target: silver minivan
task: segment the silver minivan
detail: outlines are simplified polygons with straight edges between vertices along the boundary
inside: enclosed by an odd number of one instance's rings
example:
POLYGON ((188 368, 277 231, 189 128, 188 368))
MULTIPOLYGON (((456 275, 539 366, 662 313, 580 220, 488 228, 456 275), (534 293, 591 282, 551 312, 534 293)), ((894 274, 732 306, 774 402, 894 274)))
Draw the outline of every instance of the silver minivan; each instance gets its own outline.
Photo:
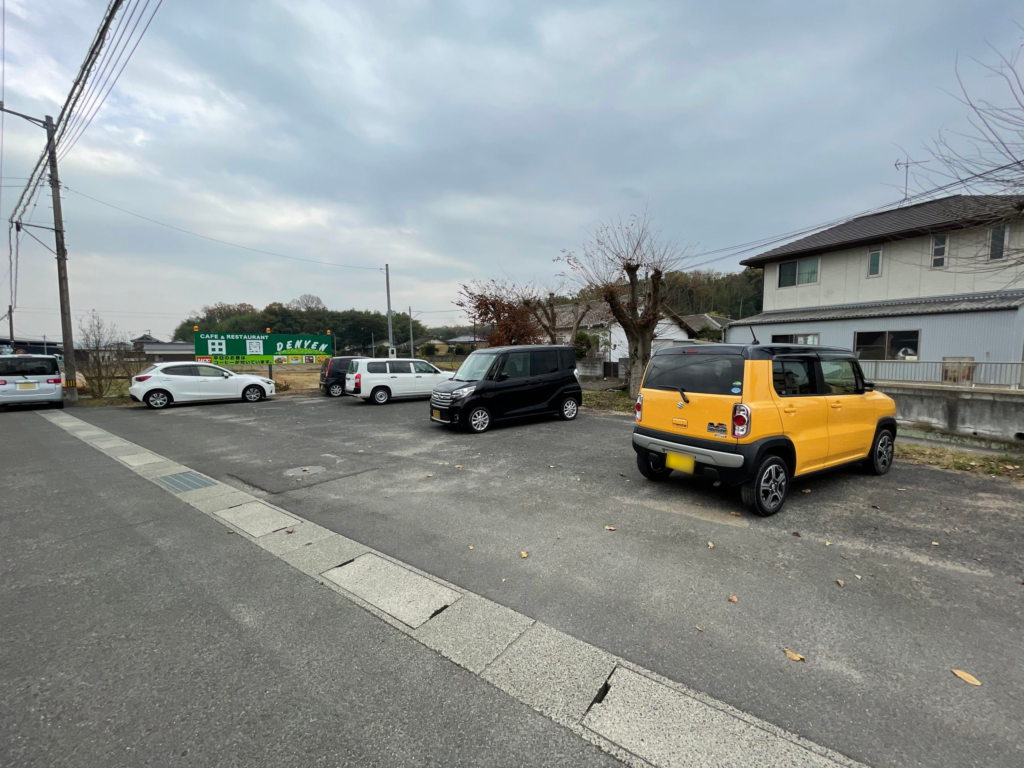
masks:
POLYGON ((64 408, 62 380, 57 358, 51 355, 22 355, 0 355, 0 406, 20 404, 49 403, 51 407, 64 408))

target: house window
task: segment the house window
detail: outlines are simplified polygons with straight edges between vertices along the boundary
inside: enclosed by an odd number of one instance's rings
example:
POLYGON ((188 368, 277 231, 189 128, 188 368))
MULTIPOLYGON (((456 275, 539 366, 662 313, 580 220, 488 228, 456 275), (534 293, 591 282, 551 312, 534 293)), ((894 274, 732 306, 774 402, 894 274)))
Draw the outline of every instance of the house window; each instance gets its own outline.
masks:
POLYGON ((796 261, 779 263, 779 273, 778 286, 782 287, 818 283, 819 258, 815 257, 796 261))
POLYGON ((908 331, 885 331, 855 332, 854 349, 859 359, 870 360, 917 360, 919 356, 920 330, 908 331))
POLYGON ((882 248, 880 246, 869 249, 868 256, 868 265, 867 278, 880 277, 882 269, 882 248))
POLYGON ((934 235, 932 238, 931 265, 933 269, 943 268, 946 266, 948 235, 934 235))
POLYGON ((812 345, 820 345, 819 333, 812 333, 808 334, 796 334, 772 335, 772 343, 785 344, 812 345))
POLYGON ((990 231, 990 242, 989 261, 995 261, 1002 260, 1005 255, 1006 242, 1008 229, 1005 225, 994 226, 990 231))

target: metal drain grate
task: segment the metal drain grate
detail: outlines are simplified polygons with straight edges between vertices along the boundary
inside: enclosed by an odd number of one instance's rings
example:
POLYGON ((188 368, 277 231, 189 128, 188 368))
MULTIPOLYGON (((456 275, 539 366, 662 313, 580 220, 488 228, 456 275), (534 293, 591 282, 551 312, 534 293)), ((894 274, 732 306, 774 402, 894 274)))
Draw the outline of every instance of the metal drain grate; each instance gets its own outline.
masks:
POLYGON ((217 482, 192 471, 186 472, 154 478, 154 482, 177 494, 212 486, 217 485, 217 482))

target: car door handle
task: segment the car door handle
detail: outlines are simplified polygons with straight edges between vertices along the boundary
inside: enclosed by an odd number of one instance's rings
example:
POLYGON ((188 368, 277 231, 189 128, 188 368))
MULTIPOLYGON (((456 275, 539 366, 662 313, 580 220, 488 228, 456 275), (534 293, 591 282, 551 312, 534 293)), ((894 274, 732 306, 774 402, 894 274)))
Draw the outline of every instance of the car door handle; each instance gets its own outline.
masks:
POLYGON ((389 378, 397 379, 398 377, 397 375, 393 375, 389 378))
POLYGON ((416 378, 422 378, 422 375, 416 375, 416 378))
POLYGON ((785 408, 784 411, 785 413, 792 414, 797 412, 797 410, 794 406, 789 408, 785 408))
POLYGON ((840 403, 832 403, 831 408, 836 409, 840 409, 844 406, 840 403))

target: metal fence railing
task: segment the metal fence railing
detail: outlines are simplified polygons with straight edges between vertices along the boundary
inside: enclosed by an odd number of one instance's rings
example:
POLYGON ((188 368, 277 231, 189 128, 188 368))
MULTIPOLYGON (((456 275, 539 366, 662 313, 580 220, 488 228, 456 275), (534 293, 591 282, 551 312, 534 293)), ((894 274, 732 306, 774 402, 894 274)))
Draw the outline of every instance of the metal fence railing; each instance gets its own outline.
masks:
POLYGON ((860 364, 866 379, 877 382, 906 383, 918 383, 959 388, 985 387, 990 388, 1024 389, 1024 362, 928 361, 890 360, 862 360, 860 364))

